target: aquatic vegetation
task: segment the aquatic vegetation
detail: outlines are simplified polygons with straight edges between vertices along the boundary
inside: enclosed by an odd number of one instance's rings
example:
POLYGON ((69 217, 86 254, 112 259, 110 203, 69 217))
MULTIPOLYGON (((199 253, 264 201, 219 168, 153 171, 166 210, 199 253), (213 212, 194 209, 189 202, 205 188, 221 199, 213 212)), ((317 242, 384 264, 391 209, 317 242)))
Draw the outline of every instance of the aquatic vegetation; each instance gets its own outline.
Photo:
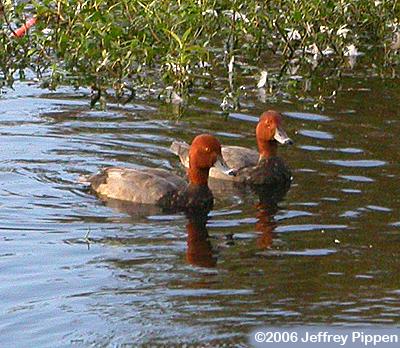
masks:
POLYGON ((301 0, 247 1, 219 1, 213 0, 161 1, 137 0, 129 1, 83 0, 39 1, 29 5, 24 2, 13 8, 9 1, 1 0, 0 23, 0 78, 11 87, 17 71, 23 78, 27 68, 32 70, 46 87, 55 88, 61 84, 90 87, 93 91, 92 103, 103 102, 105 97, 131 98, 138 94, 155 92, 158 96, 167 86, 174 91, 174 102, 184 101, 192 89, 213 87, 217 82, 223 85, 221 100, 226 109, 239 107, 243 89, 240 79, 252 78, 254 87, 265 88, 270 95, 282 89, 300 88, 296 81, 309 78, 323 70, 323 74, 339 74, 342 69, 354 67, 361 52, 380 56, 372 62, 376 69, 387 70, 390 77, 399 65, 399 54, 400 6, 399 1, 344 0, 338 1, 301 0), (20 39, 13 37, 11 30, 35 14, 39 20, 34 29, 20 39), (216 81, 215 76, 226 76, 229 84, 224 84, 224 79, 216 81))

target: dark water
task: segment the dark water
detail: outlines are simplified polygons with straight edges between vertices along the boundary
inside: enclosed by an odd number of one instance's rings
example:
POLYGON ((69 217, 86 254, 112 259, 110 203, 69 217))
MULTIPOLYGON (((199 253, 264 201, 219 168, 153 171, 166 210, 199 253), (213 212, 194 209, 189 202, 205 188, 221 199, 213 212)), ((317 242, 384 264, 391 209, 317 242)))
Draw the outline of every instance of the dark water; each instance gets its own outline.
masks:
POLYGON ((400 97, 398 80, 343 79, 339 94, 319 112, 296 97, 263 103, 258 96, 250 97, 240 112, 234 113, 226 120, 219 112, 219 100, 209 93, 198 100, 181 120, 174 117, 174 107, 143 102, 127 107, 112 105, 104 112, 88 110, 88 100, 77 98, 77 93, 47 94, 33 86, 19 85, 0 99, 0 283, 1 302, 0 339, 2 346, 101 346, 125 344, 134 346, 149 343, 169 344, 173 343, 247 345, 247 333, 257 326, 272 325, 337 324, 347 326, 358 324, 400 324, 400 216, 399 167, 400 97), (218 196, 207 225, 187 220, 183 215, 164 215, 155 210, 126 213, 123 207, 107 207, 83 189, 76 179, 82 174, 95 172, 105 165, 166 168, 183 173, 176 158, 167 150, 173 139, 189 141, 198 132, 214 132, 223 143, 254 147, 254 118, 267 108, 275 108, 285 113, 286 130, 297 143, 280 151, 293 170, 295 181, 285 199, 277 205, 258 205, 258 197, 249 192, 218 196))

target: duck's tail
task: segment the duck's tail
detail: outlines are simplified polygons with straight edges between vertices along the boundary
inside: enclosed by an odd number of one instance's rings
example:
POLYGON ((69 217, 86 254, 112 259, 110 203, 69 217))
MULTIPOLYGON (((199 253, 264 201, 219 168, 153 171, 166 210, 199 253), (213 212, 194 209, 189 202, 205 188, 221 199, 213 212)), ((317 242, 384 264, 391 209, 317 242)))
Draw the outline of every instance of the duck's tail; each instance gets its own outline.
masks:
POLYGON ((188 167, 189 163, 189 145, 185 142, 174 141, 171 145, 170 148, 171 152, 178 156, 179 156, 181 163, 186 167, 188 167))

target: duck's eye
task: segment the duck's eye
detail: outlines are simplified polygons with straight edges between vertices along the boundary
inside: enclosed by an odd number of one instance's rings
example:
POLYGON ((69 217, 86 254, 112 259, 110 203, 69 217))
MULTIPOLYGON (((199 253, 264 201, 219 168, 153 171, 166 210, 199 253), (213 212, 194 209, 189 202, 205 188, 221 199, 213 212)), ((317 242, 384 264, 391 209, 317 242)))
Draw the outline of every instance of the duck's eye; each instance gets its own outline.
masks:
POLYGON ((207 152, 207 153, 211 151, 211 149, 209 147, 205 147, 205 152, 207 152))

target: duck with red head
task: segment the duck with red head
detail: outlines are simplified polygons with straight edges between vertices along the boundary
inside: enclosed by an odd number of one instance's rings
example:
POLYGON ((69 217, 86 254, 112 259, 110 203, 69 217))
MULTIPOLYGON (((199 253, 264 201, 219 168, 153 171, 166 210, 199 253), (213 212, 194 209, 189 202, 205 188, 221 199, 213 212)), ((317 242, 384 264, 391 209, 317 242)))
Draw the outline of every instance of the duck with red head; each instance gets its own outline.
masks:
POLYGON ((278 143, 286 145, 290 145, 294 143, 287 135, 282 126, 282 116, 276 111, 271 110, 265 112, 261 115, 258 123, 256 129, 256 138, 259 151, 259 160, 263 159, 263 158, 267 159, 271 157, 277 156, 278 143))
POLYGON ((228 169, 226 166, 221 166, 221 163, 225 163, 222 158, 221 145, 215 137, 207 134, 195 138, 189 151, 189 165, 188 172, 189 182, 192 184, 203 185, 207 185, 210 168, 214 167, 218 168, 227 173, 227 175, 231 175, 233 171, 228 169))
MULTIPOLYGON (((277 156, 278 145, 290 145, 294 143, 287 135, 283 127, 282 115, 274 110, 270 110, 263 113, 260 117, 256 129, 256 139, 258 147, 258 152, 254 150, 238 146, 222 146, 222 154, 228 166, 236 171, 236 176, 229 176, 216 168, 210 169, 210 177, 242 183, 246 183, 250 185, 267 187, 289 186, 292 179, 291 172, 283 160, 277 156)), ((182 163, 187 167, 189 166, 189 145, 181 142, 174 142, 171 146, 171 151, 178 155, 182 163)))
POLYGON ((189 156, 188 183, 182 178, 166 170, 157 168, 141 169, 136 169, 116 167, 106 168, 98 174, 91 176, 84 180, 89 184, 92 190, 105 200, 109 199, 125 201, 138 204, 154 204, 171 211, 203 211, 207 213, 213 207, 213 196, 207 184, 210 168, 214 166, 224 171, 229 175, 235 174, 226 164, 222 156, 220 143, 214 136, 207 134, 202 134, 193 139, 189 152, 189 156))

